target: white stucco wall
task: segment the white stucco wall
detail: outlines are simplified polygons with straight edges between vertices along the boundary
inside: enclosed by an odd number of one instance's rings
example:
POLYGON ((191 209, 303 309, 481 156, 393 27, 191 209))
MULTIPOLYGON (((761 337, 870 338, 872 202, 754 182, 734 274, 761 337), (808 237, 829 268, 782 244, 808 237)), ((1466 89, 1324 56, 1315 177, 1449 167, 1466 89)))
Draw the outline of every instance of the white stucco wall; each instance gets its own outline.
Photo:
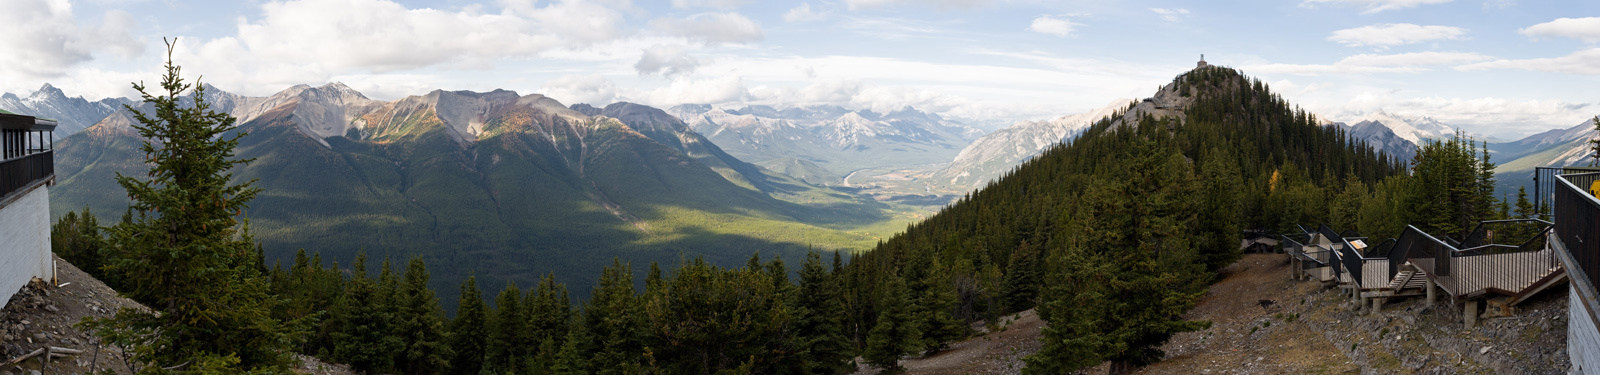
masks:
POLYGON ((19 290, 34 277, 49 280, 53 279, 53 267, 50 246, 50 232, 48 186, 40 185, 10 203, 0 207, 0 304, 4 304, 19 290))

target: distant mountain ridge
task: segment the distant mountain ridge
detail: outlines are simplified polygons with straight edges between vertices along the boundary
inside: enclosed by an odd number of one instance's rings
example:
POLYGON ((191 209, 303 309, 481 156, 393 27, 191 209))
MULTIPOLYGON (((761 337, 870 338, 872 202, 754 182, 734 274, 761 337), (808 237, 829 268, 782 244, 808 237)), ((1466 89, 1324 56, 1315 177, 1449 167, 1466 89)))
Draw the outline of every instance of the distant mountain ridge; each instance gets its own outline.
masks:
POLYGON ((122 105, 135 103, 127 98, 108 98, 90 102, 82 97, 67 97, 63 91, 49 84, 44 84, 41 88, 25 97, 10 93, 0 94, 0 109, 26 115, 57 120, 56 137, 60 139, 89 127, 121 109, 122 105))
POLYGON ((1113 115, 1118 111, 1127 109, 1136 100, 1130 99, 1118 99, 1101 108, 1082 113, 1062 116, 1046 121, 1022 121, 1000 130, 985 135, 963 149, 948 166, 932 174, 929 178, 930 183, 950 191, 969 191, 981 187, 989 181, 1042 152, 1048 147, 1076 137, 1098 121, 1113 115))
POLYGON ((923 167, 947 162, 983 132, 935 115, 909 108, 882 114, 867 110, 851 110, 836 106, 816 106, 779 109, 768 106, 748 106, 740 108, 719 108, 714 106, 686 104, 673 107, 666 112, 681 119, 693 130, 703 135, 736 157, 817 184, 844 184, 843 178, 858 170, 873 168, 890 169, 923 167))

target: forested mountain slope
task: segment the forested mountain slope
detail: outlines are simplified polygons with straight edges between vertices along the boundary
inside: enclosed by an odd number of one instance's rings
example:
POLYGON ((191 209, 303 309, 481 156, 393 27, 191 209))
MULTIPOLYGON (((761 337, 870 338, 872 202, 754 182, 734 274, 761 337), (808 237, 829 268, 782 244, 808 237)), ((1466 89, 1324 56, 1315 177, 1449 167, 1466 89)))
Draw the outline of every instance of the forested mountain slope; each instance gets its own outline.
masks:
MULTIPOLYGON (((871 236, 844 231, 883 219, 880 205, 857 197, 776 176, 731 157, 659 110, 626 103, 615 104, 593 116, 568 108, 551 98, 500 91, 484 93, 436 91, 391 102, 373 101, 339 84, 315 88, 301 85, 269 98, 245 98, 211 90, 213 103, 241 119, 238 155, 255 161, 233 171, 235 181, 257 180, 263 191, 247 213, 251 230, 266 249, 270 264, 302 248, 348 264, 358 250, 397 257, 422 256, 433 269, 435 286, 453 303, 453 288, 471 272, 491 286, 513 281, 532 286, 537 276, 552 271, 584 296, 592 276, 618 255, 630 261, 675 263, 681 257, 703 257, 718 264, 735 264, 756 250, 795 259, 807 248, 850 250, 870 246, 871 236), (805 206, 781 198, 815 202, 805 206)), ((114 115, 93 128, 58 142, 58 188, 52 190, 57 215, 87 206, 105 222, 114 222, 128 202, 113 175, 144 175, 137 136, 129 131, 127 115, 114 115)))
MULTIPOLYGON (((1264 84, 1224 67, 1205 67, 1182 74, 1156 94, 1095 125, 1074 141, 1051 149, 851 262, 841 277, 846 286, 851 334, 870 353, 887 339, 878 336, 885 324, 895 324, 900 294, 913 300, 913 311, 928 311, 970 321, 1035 307, 1048 324, 1041 353, 1027 360, 1029 373, 1060 373, 1109 360, 1121 366, 1141 365, 1162 358, 1154 348, 1175 333, 1202 328, 1205 323, 1173 320, 1194 304, 1212 278, 1211 272, 1236 260, 1238 239, 1242 228, 1276 229, 1315 218, 1325 218, 1321 185, 1336 185, 1351 180, 1373 183, 1400 172, 1397 161, 1349 139, 1341 127, 1328 127, 1271 92, 1264 84)), ((905 352, 937 345, 925 335, 905 352)), ((892 365, 891 357, 880 355, 879 364, 892 365)))

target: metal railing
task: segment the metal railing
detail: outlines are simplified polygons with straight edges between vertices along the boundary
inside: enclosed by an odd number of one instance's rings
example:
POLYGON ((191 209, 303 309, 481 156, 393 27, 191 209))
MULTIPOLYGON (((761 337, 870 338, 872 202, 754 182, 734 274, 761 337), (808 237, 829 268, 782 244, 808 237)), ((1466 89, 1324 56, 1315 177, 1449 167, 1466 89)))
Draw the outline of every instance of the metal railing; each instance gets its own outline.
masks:
MULTIPOLYGON (((1547 221, 1533 218, 1525 218, 1523 219, 1493 220, 1481 222, 1466 234, 1459 247, 1464 249, 1481 247, 1485 245, 1494 244, 1500 239, 1506 237, 1518 244, 1525 244, 1541 236, 1537 234, 1543 233, 1553 224, 1547 221), (1517 235, 1532 236, 1520 240, 1517 235)), ((1515 248, 1518 246, 1509 246, 1515 248)))
MULTIPOLYGON (((1556 202, 1555 195, 1561 183, 1557 181, 1559 175, 1588 174, 1592 172, 1600 172, 1600 167, 1566 166, 1568 167, 1535 167, 1535 188, 1532 193, 1534 206, 1540 219, 1549 218, 1553 213, 1555 206, 1551 203, 1556 202)), ((1579 191, 1588 191, 1589 184, 1578 184, 1579 191)))
POLYGON ((1397 239, 1391 238, 1383 241, 1375 245, 1369 245, 1364 256, 1370 258, 1387 258, 1396 244, 1397 244, 1397 239))
POLYGON ((0 161, 0 197, 5 197, 17 190, 27 186, 37 181, 49 178, 54 175, 53 164, 53 151, 44 151, 0 161))
POLYGON ((1600 177, 1600 173, 1563 174, 1554 180, 1558 182, 1553 190, 1554 203, 1555 235, 1576 262, 1579 269, 1568 269, 1569 276, 1575 279, 1584 278, 1592 285, 1600 285, 1600 200, 1586 191, 1600 177))
POLYGON ((1492 290, 1504 293, 1519 293, 1549 274, 1559 263, 1553 252, 1546 251, 1544 236, 1551 228, 1548 222, 1530 219, 1483 222, 1473 233, 1484 231, 1483 235, 1469 235, 1467 240, 1478 244, 1472 247, 1463 248, 1410 226, 1403 232, 1390 254, 1389 279, 1398 274, 1401 263, 1409 262, 1440 281, 1440 285, 1453 295, 1460 296, 1492 290), (1493 243, 1494 236, 1487 234, 1489 230, 1481 228, 1521 224, 1542 224, 1538 231, 1517 245, 1493 243))
POLYGON ((1460 294, 1465 294, 1479 291, 1496 290, 1502 293, 1512 294, 1517 293, 1531 286, 1560 264, 1559 258, 1551 251, 1547 251, 1543 237, 1552 228, 1546 224, 1537 234, 1517 246, 1490 243, 1460 250, 1452 257, 1451 262, 1457 271, 1456 284, 1460 294))

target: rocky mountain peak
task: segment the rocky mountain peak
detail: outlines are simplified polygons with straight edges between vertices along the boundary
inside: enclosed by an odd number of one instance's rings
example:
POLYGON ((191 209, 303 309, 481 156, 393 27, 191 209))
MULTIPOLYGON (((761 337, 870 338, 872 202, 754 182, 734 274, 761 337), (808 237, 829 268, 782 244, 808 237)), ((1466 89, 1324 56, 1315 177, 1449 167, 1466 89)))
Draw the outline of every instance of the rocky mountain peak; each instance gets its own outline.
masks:
POLYGON ((36 91, 30 95, 30 98, 40 98, 53 97, 66 98, 65 93, 61 90, 48 83, 45 83, 36 91))

